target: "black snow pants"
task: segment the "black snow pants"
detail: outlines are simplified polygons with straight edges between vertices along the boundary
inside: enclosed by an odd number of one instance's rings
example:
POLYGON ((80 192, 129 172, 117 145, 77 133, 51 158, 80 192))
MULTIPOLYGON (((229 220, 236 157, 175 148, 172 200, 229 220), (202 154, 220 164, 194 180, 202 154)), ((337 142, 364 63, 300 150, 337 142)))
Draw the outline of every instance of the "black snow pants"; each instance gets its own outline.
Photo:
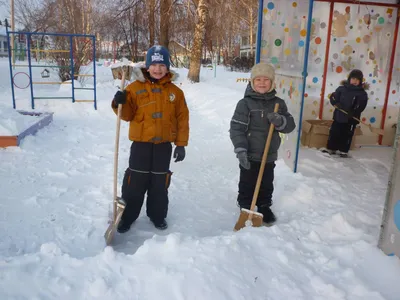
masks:
POLYGON ((347 154, 351 146, 353 136, 356 128, 356 124, 352 123, 338 123, 337 121, 333 121, 330 129, 328 141, 327 145, 327 149, 335 151, 338 150, 347 154))
POLYGON ((131 224, 137 219, 140 213, 144 200, 145 193, 147 192, 146 211, 149 218, 157 222, 165 219, 168 211, 168 190, 170 183, 172 173, 169 169, 170 165, 172 151, 172 147, 171 143, 166 143, 156 144, 144 142, 133 142, 131 146, 131 150, 129 162, 129 168, 126 169, 123 181, 122 190, 122 198, 127 202, 122 218, 126 223, 131 224))
MULTIPOLYGON (((251 204, 261 164, 260 162, 256 162, 250 161, 251 165, 250 170, 247 170, 240 166, 240 171, 239 192, 237 201, 239 206, 242 208, 250 209, 251 204)), ((266 163, 266 164, 259 193, 256 205, 260 211, 260 207, 270 207, 272 204, 272 197, 274 188, 273 184, 274 178, 274 174, 275 162, 266 163)))

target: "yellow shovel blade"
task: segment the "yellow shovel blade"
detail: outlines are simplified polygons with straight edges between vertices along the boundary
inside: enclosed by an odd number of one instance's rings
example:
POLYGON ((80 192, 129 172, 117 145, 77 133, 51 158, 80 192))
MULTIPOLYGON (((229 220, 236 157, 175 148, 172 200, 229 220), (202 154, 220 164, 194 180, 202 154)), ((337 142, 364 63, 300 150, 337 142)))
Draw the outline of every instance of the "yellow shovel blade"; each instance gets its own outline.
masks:
POLYGON ((246 209, 241 209, 241 214, 240 212, 239 218, 234 228, 234 231, 237 231, 247 226, 257 227, 261 227, 263 223, 263 215, 260 213, 256 212, 246 209))

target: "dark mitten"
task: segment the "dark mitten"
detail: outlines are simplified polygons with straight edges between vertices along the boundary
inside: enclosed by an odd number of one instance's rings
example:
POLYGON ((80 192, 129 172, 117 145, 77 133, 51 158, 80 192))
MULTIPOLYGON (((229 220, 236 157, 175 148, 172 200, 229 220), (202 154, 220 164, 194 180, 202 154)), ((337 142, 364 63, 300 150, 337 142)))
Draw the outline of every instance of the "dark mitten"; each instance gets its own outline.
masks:
POLYGON ((281 127, 284 122, 283 118, 285 117, 275 112, 272 112, 267 114, 267 117, 270 122, 271 123, 277 127, 281 127))
POLYGON ((177 146, 174 151, 173 157, 175 158, 175 162, 179 162, 184 160, 185 156, 185 147, 183 146, 177 146))
POLYGON ((237 157, 241 166, 245 169, 249 170, 251 166, 247 156, 247 151, 242 151, 237 153, 237 157))
POLYGON ((348 111, 348 116, 349 120, 352 120, 354 115, 354 112, 352 111, 348 111))
POLYGON ((123 91, 118 91, 115 95, 113 100, 116 105, 118 106, 120 104, 125 104, 126 102, 126 92, 125 90, 123 91))

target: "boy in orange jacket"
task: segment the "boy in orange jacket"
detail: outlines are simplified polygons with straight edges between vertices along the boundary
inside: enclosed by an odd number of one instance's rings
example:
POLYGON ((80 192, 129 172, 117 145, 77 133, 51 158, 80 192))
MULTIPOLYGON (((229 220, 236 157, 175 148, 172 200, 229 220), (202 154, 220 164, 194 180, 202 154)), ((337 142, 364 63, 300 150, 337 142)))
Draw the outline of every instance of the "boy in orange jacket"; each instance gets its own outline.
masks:
POLYGON ((165 47, 159 46, 153 46, 148 51, 146 57, 146 68, 135 68, 134 72, 138 79, 129 85, 123 92, 119 91, 115 94, 112 104, 113 111, 117 114, 118 104, 122 105, 121 119, 130 123, 129 128, 129 138, 132 142, 130 155, 129 166, 125 172, 122 188, 122 197, 127 204, 117 229, 120 234, 129 230, 132 224, 139 216, 144 200, 145 193, 147 192, 147 215, 158 229, 167 229, 166 219, 168 208, 168 189, 171 178, 170 164, 172 152, 172 142, 176 145, 174 152, 175 163, 181 161, 185 158, 185 147, 188 143, 189 135, 189 113, 183 91, 172 83, 175 74, 170 70, 169 53, 165 47))

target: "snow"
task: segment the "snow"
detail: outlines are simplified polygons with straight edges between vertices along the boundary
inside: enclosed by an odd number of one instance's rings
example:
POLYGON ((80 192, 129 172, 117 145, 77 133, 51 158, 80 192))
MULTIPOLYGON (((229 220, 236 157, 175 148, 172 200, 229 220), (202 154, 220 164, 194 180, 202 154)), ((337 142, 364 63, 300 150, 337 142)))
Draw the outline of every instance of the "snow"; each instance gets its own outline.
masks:
MULTIPOLYGON (((246 83, 236 82, 236 78, 248 78, 249 74, 227 72, 218 66, 216 79, 213 70, 202 69, 201 83, 191 84, 186 80, 187 70, 176 69, 180 76, 177 83, 184 91, 189 108, 191 133, 186 159, 180 163, 171 162, 172 177, 168 220, 170 227, 164 231, 157 231, 146 217, 145 209, 130 231, 123 235, 117 235, 115 248, 105 247, 104 236, 111 210, 115 129, 115 114, 111 111, 110 102, 116 90, 110 68, 97 67, 98 111, 89 103, 74 103, 65 99, 37 101, 37 110, 54 112, 53 122, 35 135, 25 138, 19 146, 0 150, 0 212, 0 299, 60 299, 220 299, 302 299, 397 300, 399 296, 400 263, 398 257, 387 257, 377 246, 391 157, 391 148, 361 148, 353 152, 351 159, 327 157, 313 149, 301 149, 299 171, 295 174, 279 159, 275 174, 274 210, 279 220, 274 227, 248 228, 233 233, 233 227, 240 214, 236 204, 238 173, 238 164, 229 139, 229 122, 237 102, 243 95, 246 83)), ((2 93, 0 119, 14 119, 9 78, 3 76, 0 80, 2 93)), ((123 122, 121 132, 118 179, 120 185, 129 158, 128 124, 123 122)), ((16 90, 17 108, 30 110, 29 90, 16 90)), ((37 91, 47 95, 68 96, 69 89, 43 86, 37 91)), ((0 59, 0 68, 3 74, 8 74, 7 60, 0 59)))
POLYGON ((31 116, 23 115, 19 113, 12 108, 8 107, 2 103, 0 103, 0 117, 1 115, 0 124, 0 136, 15 136, 22 132, 34 124, 38 121, 39 116, 31 116))

